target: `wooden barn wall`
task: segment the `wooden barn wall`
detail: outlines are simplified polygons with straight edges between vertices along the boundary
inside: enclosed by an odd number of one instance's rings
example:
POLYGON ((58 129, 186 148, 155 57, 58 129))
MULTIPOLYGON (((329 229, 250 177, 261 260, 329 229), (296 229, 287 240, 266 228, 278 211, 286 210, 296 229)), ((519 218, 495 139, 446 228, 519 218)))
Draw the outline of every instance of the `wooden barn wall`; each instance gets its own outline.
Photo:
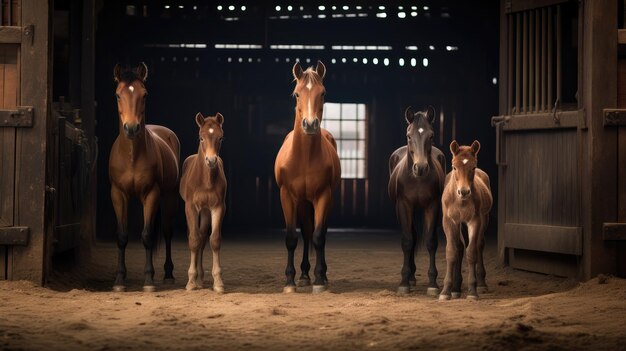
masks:
MULTIPOLYGON (((368 105, 367 180, 345 180, 334 195, 335 205, 329 222, 331 227, 357 227, 396 228, 395 213, 387 195, 388 157, 396 148, 406 144, 404 110, 409 104, 419 109, 430 104, 445 115, 443 145, 439 144, 439 123, 437 118, 435 144, 449 156, 448 146, 453 134, 465 145, 478 138, 482 143, 479 165, 492 174, 492 188, 497 189, 494 146, 495 138, 489 119, 497 110, 497 87, 491 81, 497 74, 497 23, 498 6, 485 6, 481 24, 460 16, 450 21, 445 32, 435 25, 437 21, 382 30, 368 29, 371 22, 359 23, 349 33, 338 31, 324 21, 317 21, 305 28, 300 21, 274 21, 255 18, 236 23, 211 18, 147 16, 124 16, 125 4, 106 2, 99 11, 96 32, 96 62, 97 134, 99 142, 98 185, 98 238, 113 238, 115 234, 115 219, 110 201, 107 165, 109 149, 118 133, 118 119, 114 97, 113 66, 119 62, 123 64, 145 61, 149 68, 147 111, 147 123, 163 124, 175 131, 181 142, 181 160, 197 151, 197 127, 193 119, 197 112, 212 115, 219 111, 225 116, 225 139, 221 152, 229 182, 225 230, 252 228, 282 228, 284 223, 273 173, 274 159, 284 137, 293 127, 294 110, 292 66, 294 57, 310 57, 312 66, 319 57, 327 66, 326 102, 360 102, 368 105), (458 44, 461 50, 452 54, 423 52, 416 56, 431 55, 429 67, 398 67, 397 60, 388 67, 381 64, 376 66, 350 63, 332 65, 331 58, 352 57, 350 53, 315 52, 219 51, 212 48, 214 43, 260 43, 267 46, 274 43, 329 44, 331 33, 336 43, 355 44, 371 41, 380 45, 391 44, 398 48, 413 42, 416 27, 442 49, 448 43, 458 44), (145 46, 147 43, 207 43, 208 49, 173 49, 145 46), (473 30, 462 32, 471 22, 473 30), (254 62, 245 62, 251 54, 254 62), (228 64, 227 57, 232 57, 234 62, 228 64), (367 37, 355 34, 368 33, 367 37)), ((177 225, 179 231, 185 231, 182 200, 177 225)), ((271 11, 270 6, 252 6, 251 11, 271 11)), ((135 7, 141 13, 142 5, 135 7)))

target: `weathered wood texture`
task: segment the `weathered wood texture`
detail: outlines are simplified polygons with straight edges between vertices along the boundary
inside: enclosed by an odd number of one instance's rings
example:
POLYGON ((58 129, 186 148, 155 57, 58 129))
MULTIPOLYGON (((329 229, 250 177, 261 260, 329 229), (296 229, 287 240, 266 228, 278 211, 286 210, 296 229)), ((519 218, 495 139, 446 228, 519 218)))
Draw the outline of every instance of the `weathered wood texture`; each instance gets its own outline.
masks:
POLYGON ((51 13, 49 1, 23 0, 21 4, 21 23, 34 25, 35 34, 32 41, 22 43, 19 55, 20 66, 19 105, 34 106, 34 123, 32 128, 22 128, 16 131, 16 180, 14 225, 30 227, 29 245, 25 247, 11 247, 9 279, 25 279, 40 283, 44 283, 48 251, 44 220, 45 214, 45 174, 46 166, 44 154, 47 146, 46 135, 49 95, 50 69, 49 17, 51 13))
MULTIPOLYGON (((618 197, 617 201, 618 209, 618 213, 617 222, 622 223, 626 223, 626 126, 618 127, 618 163, 617 167, 618 171, 617 177, 618 181, 618 197)), ((617 107, 626 109, 626 58, 620 58, 618 62, 617 93, 617 107)), ((626 276, 626 241, 616 243, 617 255, 618 273, 622 276, 626 276)), ((620 30, 620 34, 626 35, 626 31, 620 30)), ((626 37, 623 43, 620 39, 620 43, 626 44, 626 37)))

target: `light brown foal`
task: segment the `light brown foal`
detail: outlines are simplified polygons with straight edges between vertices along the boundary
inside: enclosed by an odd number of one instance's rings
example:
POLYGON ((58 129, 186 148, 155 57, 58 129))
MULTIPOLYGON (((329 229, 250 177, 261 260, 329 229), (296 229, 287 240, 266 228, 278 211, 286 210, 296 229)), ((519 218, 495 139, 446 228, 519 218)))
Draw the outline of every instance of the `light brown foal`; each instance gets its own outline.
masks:
POLYGON ((303 286, 310 285, 309 271, 310 267, 308 256, 309 241, 313 242, 316 253, 315 280, 313 284, 313 292, 321 292, 327 289, 327 268, 325 260, 325 244, 327 228, 326 220, 332 205, 332 190, 339 184, 341 171, 334 139, 330 133, 321 127, 325 90, 322 83, 326 70, 324 65, 319 60, 316 67, 303 71, 299 63, 294 64, 292 71, 296 84, 293 94, 296 99, 296 112, 293 131, 287 135, 277 156, 275 164, 275 177, 280 190, 281 203, 286 224, 286 246, 288 250, 288 260, 286 270, 286 284, 283 291, 289 294, 296 291, 295 279, 294 254, 297 244, 296 223, 300 222, 304 244, 299 285, 303 286))
POLYGON ((179 177, 179 161, 180 143, 173 131, 161 126, 145 124, 145 106, 147 91, 144 85, 148 72, 147 67, 143 63, 133 70, 122 70, 118 64, 114 69, 114 78, 117 83, 116 94, 119 118, 119 134, 111 149, 109 163, 109 175, 111 183, 111 196, 118 224, 118 261, 116 278, 113 289, 117 291, 125 291, 126 266, 125 261, 125 250, 128 240, 128 204, 133 197, 137 199, 143 204, 143 229, 141 236, 146 253, 144 291, 155 291, 152 257, 155 240, 154 219, 160 204, 162 227, 166 243, 166 254, 164 282, 173 282, 173 264, 171 258, 171 243, 173 219, 177 209, 177 192, 179 177))
POLYGON ((446 252, 447 266, 443 289, 438 299, 443 300, 460 297, 461 279, 461 266, 463 255, 463 241, 465 241, 469 275, 468 280, 468 299, 478 299, 477 286, 486 289, 484 264, 482 254, 484 247, 484 233, 487 227, 489 214, 493 202, 488 175, 477 167, 477 155, 480 149, 479 141, 474 141, 471 146, 460 146, 454 141, 449 145, 453 156, 452 161, 452 170, 447 176, 442 198, 443 226, 447 241, 446 252), (462 229, 465 224, 467 228, 467 238, 463 237, 462 229))
POLYGON ((223 138, 223 131, 222 126, 224 118, 219 112, 213 117, 204 118, 201 113, 197 113, 195 120, 199 127, 199 145, 197 154, 189 156, 184 162, 180 187, 180 194, 185 202, 185 208, 188 230, 188 239, 191 255, 188 276, 187 290, 202 288, 204 273, 202 262, 204 249, 207 241, 209 227, 211 228, 210 243, 213 260, 212 271, 214 292, 224 293, 224 285, 221 277, 220 254, 222 221, 225 213, 225 199, 227 184, 222 159, 218 156, 223 138))

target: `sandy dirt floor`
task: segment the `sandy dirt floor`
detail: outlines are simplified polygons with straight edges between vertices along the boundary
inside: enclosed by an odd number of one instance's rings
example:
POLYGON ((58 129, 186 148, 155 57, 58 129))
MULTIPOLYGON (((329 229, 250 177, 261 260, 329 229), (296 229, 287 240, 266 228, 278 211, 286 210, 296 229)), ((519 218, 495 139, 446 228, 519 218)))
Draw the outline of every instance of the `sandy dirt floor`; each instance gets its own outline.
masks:
MULTIPOLYGON (((189 255, 185 241, 174 244, 174 257, 176 282, 174 286, 160 286, 156 293, 142 293, 143 248, 137 243, 130 243, 128 252, 129 292, 111 293, 117 251, 114 243, 98 243, 93 249, 91 262, 76 270, 55 274, 46 289, 27 282, 0 282, 0 349, 47 349, 124 350, 128 349, 313 350, 371 349, 375 350, 462 349, 500 350, 505 349, 571 350, 578 349, 626 349, 626 280, 610 277, 596 278, 582 284, 568 279, 513 270, 497 265, 495 245, 489 245, 486 251, 487 280, 490 290, 477 301, 463 299, 441 302, 425 295, 427 262, 425 250, 418 253, 418 286, 408 297, 395 294, 402 258, 398 233, 329 233, 327 255, 330 291, 313 295, 310 288, 288 295, 282 293, 286 255, 281 235, 241 239, 225 238, 222 249, 223 277, 227 293, 219 295, 211 291, 210 254, 205 254, 205 289, 188 292, 184 290, 189 255)), ((439 283, 443 280, 444 251, 441 243, 438 252, 439 283)), ((162 252, 156 259, 157 277, 162 278, 162 252)))

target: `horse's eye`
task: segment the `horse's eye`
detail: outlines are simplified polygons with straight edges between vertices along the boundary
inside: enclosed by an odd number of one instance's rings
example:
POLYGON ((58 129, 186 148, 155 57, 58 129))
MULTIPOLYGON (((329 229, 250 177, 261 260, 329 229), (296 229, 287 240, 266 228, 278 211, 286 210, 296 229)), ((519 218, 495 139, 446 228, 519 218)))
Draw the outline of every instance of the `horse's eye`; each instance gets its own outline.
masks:
POLYGON ((299 94, 297 93, 295 93, 295 97, 298 98, 299 98, 299 94))
POLYGON ((223 137, 219 139, 219 142, 222 143, 224 139, 223 137))
POLYGON ((115 96, 118 101, 120 99, 120 95, 116 93, 115 96))
POLYGON ((204 138, 202 137, 199 138, 200 142, 204 142, 204 138))
POLYGON ((321 95, 323 98, 325 96, 326 92, 322 92, 321 95))
POLYGON ((456 171, 456 167, 454 166, 452 166, 452 168, 455 172, 456 171))
POLYGON ((408 135, 407 138, 410 142, 411 138, 410 135, 409 137, 408 135))

